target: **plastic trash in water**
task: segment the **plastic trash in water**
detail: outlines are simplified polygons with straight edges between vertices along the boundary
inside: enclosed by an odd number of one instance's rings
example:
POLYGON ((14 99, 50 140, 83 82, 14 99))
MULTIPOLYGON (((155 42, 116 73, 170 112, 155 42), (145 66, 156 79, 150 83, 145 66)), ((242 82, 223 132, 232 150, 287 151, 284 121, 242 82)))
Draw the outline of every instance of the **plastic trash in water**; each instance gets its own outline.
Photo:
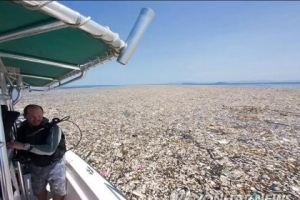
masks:
POLYGON ((278 186, 273 184, 271 187, 271 190, 274 191, 279 191, 279 187, 278 186))
POLYGON ((230 142, 224 139, 222 140, 216 141, 220 144, 228 144, 230 142))
POLYGON ((107 176, 108 172, 107 170, 101 170, 100 175, 104 176, 103 177, 107 176))
POLYGON ((260 197, 259 194, 255 193, 253 193, 252 196, 253 199, 258 199, 260 197))
POLYGON ((183 134, 181 135, 183 139, 192 140, 194 138, 190 135, 186 134, 183 134))
POLYGON ((140 166, 139 164, 136 168, 136 170, 141 170, 145 168, 146 166, 142 164, 140 166))

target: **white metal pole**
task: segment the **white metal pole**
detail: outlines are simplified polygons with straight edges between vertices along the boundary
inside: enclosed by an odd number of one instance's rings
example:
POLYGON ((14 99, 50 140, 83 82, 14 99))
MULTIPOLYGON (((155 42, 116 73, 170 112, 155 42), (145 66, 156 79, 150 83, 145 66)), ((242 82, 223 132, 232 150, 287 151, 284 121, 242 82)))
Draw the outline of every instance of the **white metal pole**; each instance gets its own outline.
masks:
POLYGON ((143 8, 141 11, 139 16, 127 39, 125 48, 122 50, 118 58, 117 59, 118 62, 124 65, 127 64, 128 61, 132 55, 136 48, 138 44, 145 32, 150 23, 154 17, 155 16, 155 12, 152 9, 148 8, 143 8))
MULTIPOLYGON (((1 185, 3 197, 3 199, 8 200, 13 200, 13 192, 12 187, 11 176, 9 168, 9 164, 7 151, 5 135, 4 130, 2 114, 1 115, 0 113, 0 162, 1 178, 0 176, 1 181, 1 185)), ((2 96, 3 94, 7 95, 7 91, 5 75, 4 73, 0 73, 1 88, 2 96)), ((1 114, 2 110, 0 106, 0 108, 1 114)))

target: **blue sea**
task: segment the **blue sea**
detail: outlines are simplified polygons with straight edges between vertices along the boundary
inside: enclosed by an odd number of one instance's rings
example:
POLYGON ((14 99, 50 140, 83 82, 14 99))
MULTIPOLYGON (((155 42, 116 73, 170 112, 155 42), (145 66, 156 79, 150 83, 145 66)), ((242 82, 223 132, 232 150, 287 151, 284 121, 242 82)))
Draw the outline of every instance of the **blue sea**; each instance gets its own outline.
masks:
MULTIPOLYGON (((215 83, 186 83, 156 84, 145 84, 144 86, 152 86, 150 85, 157 86, 207 86, 213 86, 232 87, 243 87, 264 88, 289 88, 300 89, 300 82, 267 82, 259 83, 255 82, 251 83, 232 83, 222 82, 219 82, 215 83)), ((94 88, 101 88, 105 89, 114 88, 118 88, 136 86, 142 86, 144 85, 83 85, 81 86, 68 86, 60 87, 60 89, 65 89, 94 88)))

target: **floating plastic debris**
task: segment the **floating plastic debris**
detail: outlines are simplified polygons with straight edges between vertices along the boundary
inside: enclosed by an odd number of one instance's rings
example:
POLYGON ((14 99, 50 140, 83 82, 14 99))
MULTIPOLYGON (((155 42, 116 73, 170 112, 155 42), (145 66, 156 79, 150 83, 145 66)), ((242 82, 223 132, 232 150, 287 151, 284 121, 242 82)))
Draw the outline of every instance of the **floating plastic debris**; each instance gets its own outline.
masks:
POLYGON ((252 198, 257 199, 261 196, 258 195, 260 194, 254 193, 252 194, 252 198))
POLYGON ((100 170, 100 175, 105 176, 103 177, 107 176, 108 172, 107 170, 102 170, 101 172, 100 170))
POLYGON ((276 185, 272 185, 271 188, 272 191, 279 191, 279 187, 276 185))
MULTIPOLYGON (((78 147, 73 151, 86 160, 92 167, 120 189, 130 200, 153 199, 169 199, 173 191, 180 187, 188 187, 190 192, 183 191, 183 196, 189 194, 228 194, 249 195, 254 193, 262 198, 264 193, 282 194, 281 193, 294 195, 295 199, 300 199, 300 175, 299 171, 300 133, 300 118, 299 89, 257 88, 186 86, 142 86, 108 89, 82 89, 62 90, 58 89, 44 93, 43 97, 37 93, 30 93, 22 98, 16 106, 17 111, 22 111, 27 104, 33 103, 43 105, 46 118, 51 119, 55 117, 71 116, 71 120, 81 128, 83 137, 78 147), (278 186, 279 191, 272 190, 271 184, 278 186), (61 100, 57 101, 58 95, 61 100)), ((58 124, 63 128, 66 138, 68 148, 77 143, 80 135, 77 129, 73 124, 67 122, 58 124)))
POLYGON ((226 140, 219 140, 218 143, 221 144, 228 144, 230 142, 226 140))
POLYGON ((291 189, 295 191, 300 191, 300 188, 295 186, 291 186, 291 189))

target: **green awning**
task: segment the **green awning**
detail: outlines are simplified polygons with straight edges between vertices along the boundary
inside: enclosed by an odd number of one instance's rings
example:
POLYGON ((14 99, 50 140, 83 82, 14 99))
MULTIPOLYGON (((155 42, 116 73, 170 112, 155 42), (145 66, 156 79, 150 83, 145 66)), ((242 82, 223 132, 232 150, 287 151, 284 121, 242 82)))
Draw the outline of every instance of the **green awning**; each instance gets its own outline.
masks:
MULTIPOLYGON (((80 29, 78 24, 73 26, 67 26, 66 23, 62 23, 62 27, 56 29, 30 35, 22 36, 7 40, 5 36, 10 36, 38 27, 42 27, 49 24, 61 23, 61 21, 56 18, 51 16, 40 10, 35 10, 29 9, 23 5, 10 1, 0 1, 0 57, 2 62, 5 66, 19 69, 21 75, 24 83, 29 86, 48 86, 75 75, 81 73, 90 67, 117 56, 122 47, 114 46, 100 37, 96 37, 87 31, 80 29)), ((108 31, 111 35, 115 33, 108 31)), ((122 45, 122 41, 118 38, 122 45)))

